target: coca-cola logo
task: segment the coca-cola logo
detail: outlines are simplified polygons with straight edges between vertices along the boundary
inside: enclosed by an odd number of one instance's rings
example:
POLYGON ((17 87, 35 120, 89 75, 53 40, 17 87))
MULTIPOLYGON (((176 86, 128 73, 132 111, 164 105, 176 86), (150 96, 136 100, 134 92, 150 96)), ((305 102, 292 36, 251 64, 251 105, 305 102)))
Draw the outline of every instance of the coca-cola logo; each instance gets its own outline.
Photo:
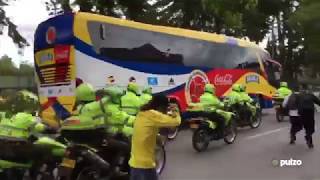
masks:
POLYGON ((233 76, 231 74, 227 74, 221 75, 222 74, 217 74, 214 79, 214 84, 217 85, 232 85, 233 83, 232 78, 233 80, 233 76))
POLYGON ((69 51, 67 50, 61 50, 63 51, 58 51, 60 52, 56 53, 56 59, 67 59, 69 56, 69 51))

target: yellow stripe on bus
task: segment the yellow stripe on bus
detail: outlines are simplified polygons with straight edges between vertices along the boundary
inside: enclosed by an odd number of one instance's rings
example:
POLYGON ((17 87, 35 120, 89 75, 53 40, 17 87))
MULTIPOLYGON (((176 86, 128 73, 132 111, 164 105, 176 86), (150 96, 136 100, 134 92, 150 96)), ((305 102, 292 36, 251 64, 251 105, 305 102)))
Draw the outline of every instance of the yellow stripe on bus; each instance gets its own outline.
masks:
MULTIPOLYGON (((270 98, 275 94, 276 90, 274 87, 272 87, 264 77, 256 73, 252 72, 248 72, 239 78, 234 84, 242 84, 246 86, 246 91, 251 94, 261 94, 267 97, 271 97, 270 98), (249 76, 258 76, 259 78, 259 82, 247 82, 247 77, 249 76)), ((223 96, 227 96, 232 90, 232 85, 223 95, 223 96)))
POLYGON ((51 49, 41 50, 43 51, 38 51, 35 55, 36 62, 39 67, 46 65, 50 65, 55 63, 54 58, 54 52, 53 48, 49 48, 51 49))
MULTIPOLYGON (((58 119, 56 119, 56 115, 55 112, 52 107, 49 107, 43 111, 42 112, 41 116, 44 122, 48 123, 49 125, 54 127, 58 127, 59 125, 58 119)), ((58 98, 57 96, 57 100, 68 112, 72 113, 73 108, 75 104, 75 96, 59 96, 58 98)), ((41 105, 45 104, 48 100, 48 98, 43 96, 41 96, 40 99, 40 103, 41 105)))
POLYGON ((70 63, 69 61, 70 65, 69 67, 71 78, 71 80, 75 80, 76 76, 75 60, 75 48, 76 47, 72 46, 70 48, 70 63))

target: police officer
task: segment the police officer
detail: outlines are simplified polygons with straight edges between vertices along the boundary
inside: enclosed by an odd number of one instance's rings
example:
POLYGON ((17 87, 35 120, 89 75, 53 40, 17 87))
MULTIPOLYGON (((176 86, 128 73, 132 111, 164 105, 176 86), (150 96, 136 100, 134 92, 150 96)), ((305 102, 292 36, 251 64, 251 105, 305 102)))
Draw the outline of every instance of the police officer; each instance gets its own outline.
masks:
POLYGON ((0 136, 1 138, 5 138, 21 140, 27 140, 30 138, 32 134, 36 133, 40 133, 46 130, 46 126, 37 120, 37 118, 33 116, 29 113, 21 112, 22 113, 18 113, 11 118, 0 122, 0 136))
MULTIPOLYGON (((120 110, 120 99, 123 94, 123 91, 117 87, 109 87, 104 90, 105 94, 103 98, 98 101, 95 100, 95 92, 91 85, 87 83, 84 83, 77 87, 76 91, 77 101, 81 103, 77 109, 77 114, 79 117, 79 119, 87 123, 85 123, 88 128, 97 128, 101 127, 106 128, 108 133, 112 135, 119 133, 123 133, 128 136, 132 134, 132 129, 131 127, 135 118, 128 115, 128 114, 120 110)), ((81 127, 86 128, 83 124, 81 127)))
MULTIPOLYGON (((106 97, 111 99, 108 103, 104 103, 103 107, 104 111, 106 120, 106 124, 108 127, 108 133, 114 137, 114 138, 109 139, 109 143, 112 147, 114 151, 115 155, 115 162, 114 160, 115 165, 114 170, 119 176, 126 175, 126 173, 122 171, 121 166, 122 168, 124 163, 125 158, 122 157, 128 157, 130 154, 130 142, 126 141, 132 136, 133 132, 133 124, 135 120, 135 116, 128 115, 127 113, 121 110, 120 104, 121 98, 125 92, 118 87, 112 86, 114 87, 109 87, 105 89, 106 97), (123 134, 127 138, 123 139, 123 134), (115 142, 116 139, 119 142, 115 142)), ((102 101, 105 99, 103 97, 102 101)))
POLYGON ((138 85, 134 82, 130 82, 127 87, 127 90, 125 95, 121 97, 121 106, 122 110, 129 114, 130 115, 136 115, 139 111, 142 104, 141 100, 139 96, 139 89, 138 85))
POLYGON ((223 103, 219 100, 215 93, 215 89, 214 85, 210 84, 206 84, 205 87, 204 93, 200 96, 200 102, 204 107, 208 107, 221 108, 223 107, 223 103))
MULTIPOLYGON (((119 134, 122 134, 126 136, 131 136, 133 128, 132 127, 135 117, 131 116, 124 112, 120 108, 120 97, 124 94, 123 90, 113 86, 107 88, 103 90, 102 95, 103 97, 99 100, 95 101, 95 92, 91 85, 85 83, 77 87, 76 93, 78 102, 87 102, 86 104, 82 104, 78 109, 77 120, 78 118, 81 122, 78 127, 74 124, 72 127, 68 127, 68 125, 61 127, 65 130, 70 130, 75 129, 80 130, 104 128, 106 131, 106 139, 108 143, 108 147, 113 150, 115 158, 113 162, 113 172, 118 176, 124 175, 127 173, 122 172, 121 169, 123 162, 122 157, 130 152, 130 146, 127 141, 123 141, 115 137, 119 134)), ((96 142, 101 142, 98 138, 96 142)))
POLYGON ((88 83, 81 83, 76 89, 76 93, 75 91, 76 96, 77 108, 77 112, 78 112, 82 109, 84 105, 92 102, 96 100, 96 96, 95 91, 92 85, 88 83))
POLYGON ((253 100, 246 91, 246 86, 242 84, 240 86, 240 92, 239 92, 241 99, 241 101, 246 102, 252 103, 253 101, 253 100))
POLYGON ((109 129, 109 133, 115 134, 120 133, 124 134, 128 137, 132 135, 133 128, 133 124, 136 116, 132 116, 121 110, 120 103, 122 95, 123 97, 123 92, 120 88, 116 87, 109 87, 105 89, 106 95, 110 97, 110 102, 106 103, 104 103, 104 110, 107 116, 106 119, 107 124, 111 125, 112 129, 109 129))
POLYGON ((242 84, 240 86, 240 93, 239 91, 240 97, 240 102, 244 103, 242 104, 247 106, 248 106, 248 107, 250 110, 253 116, 254 114, 255 116, 256 111, 256 107, 253 105, 254 101, 249 95, 246 91, 246 86, 242 84))
POLYGON ((227 95, 226 102, 231 105, 236 104, 240 102, 242 98, 241 97, 241 85, 239 84, 234 84, 232 87, 232 91, 227 95))
POLYGON ((284 98, 289 95, 293 93, 292 92, 288 87, 288 83, 286 82, 280 82, 280 87, 277 91, 276 93, 279 97, 284 98))
POLYGON ((211 111, 216 113, 208 115, 212 117, 210 119, 214 120, 218 123, 218 127, 219 133, 222 137, 225 134, 223 134, 225 126, 225 121, 232 117, 230 113, 223 110, 224 105, 219 99, 216 95, 215 92, 216 90, 214 85, 210 84, 206 84, 204 93, 200 96, 200 104, 204 107, 206 111, 210 112, 211 111), (218 114, 219 115, 218 117, 214 114, 218 114))
POLYGON ((147 88, 143 89, 141 96, 140 96, 142 104, 147 104, 152 98, 152 88, 150 87, 145 87, 147 88))

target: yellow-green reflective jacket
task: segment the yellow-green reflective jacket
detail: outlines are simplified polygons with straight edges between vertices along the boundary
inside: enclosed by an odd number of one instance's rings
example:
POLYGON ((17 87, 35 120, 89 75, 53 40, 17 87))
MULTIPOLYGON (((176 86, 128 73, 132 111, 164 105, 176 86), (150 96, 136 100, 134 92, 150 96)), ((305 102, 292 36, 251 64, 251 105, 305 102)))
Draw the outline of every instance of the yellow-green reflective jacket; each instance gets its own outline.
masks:
POLYGON ((113 134, 118 133, 122 133, 126 135, 127 136, 131 136, 132 134, 133 129, 133 125, 135 118, 135 116, 132 116, 121 110, 120 105, 118 104, 111 103, 105 105, 104 108, 107 115, 106 118, 106 123, 108 126, 108 132, 113 134))
POLYGON ((226 101, 227 99, 227 103, 233 105, 231 104, 236 104, 242 101, 240 100, 242 99, 240 93, 235 91, 231 91, 227 96, 226 101))
POLYGON ((280 87, 277 91, 278 92, 276 92, 279 97, 286 98, 284 97, 288 96, 292 94, 292 91, 288 88, 284 87, 280 87))
POLYGON ((247 102, 251 103, 253 101, 252 98, 247 94, 249 93, 243 92, 238 93, 240 94, 240 101, 243 102, 247 102))
POLYGON ((223 107, 223 103, 218 99, 219 98, 210 93, 206 92, 204 94, 200 96, 200 102, 203 106, 205 108, 219 108, 223 107))
POLYGON ((144 93, 140 96, 141 102, 143 105, 149 103, 147 102, 151 101, 152 97, 153 96, 147 93, 144 93))
POLYGON ((138 96, 132 92, 131 91, 127 91, 125 95, 121 97, 121 108, 122 110, 130 115, 134 115, 134 116, 139 112, 140 108, 143 104, 139 96, 138 96))
POLYGON ((24 113, 18 113, 10 119, 11 120, 7 119, 5 120, 0 122, 0 136, 3 138, 10 138, 27 139, 34 133, 38 133, 42 132, 45 128, 45 125, 39 122, 37 122, 36 118, 31 115, 32 114, 24 113))

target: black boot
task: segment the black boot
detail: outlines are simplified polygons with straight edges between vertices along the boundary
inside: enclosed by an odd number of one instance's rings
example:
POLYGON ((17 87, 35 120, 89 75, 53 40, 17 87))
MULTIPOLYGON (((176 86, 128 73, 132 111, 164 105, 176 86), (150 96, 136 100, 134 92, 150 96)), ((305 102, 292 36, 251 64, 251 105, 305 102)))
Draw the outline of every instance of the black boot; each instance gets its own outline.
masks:
POLYGON ((314 148, 312 137, 313 136, 305 136, 306 141, 308 146, 310 149, 314 148))
POLYGON ((296 136, 292 134, 291 134, 290 138, 290 142, 291 146, 293 144, 295 144, 296 138, 296 136))

